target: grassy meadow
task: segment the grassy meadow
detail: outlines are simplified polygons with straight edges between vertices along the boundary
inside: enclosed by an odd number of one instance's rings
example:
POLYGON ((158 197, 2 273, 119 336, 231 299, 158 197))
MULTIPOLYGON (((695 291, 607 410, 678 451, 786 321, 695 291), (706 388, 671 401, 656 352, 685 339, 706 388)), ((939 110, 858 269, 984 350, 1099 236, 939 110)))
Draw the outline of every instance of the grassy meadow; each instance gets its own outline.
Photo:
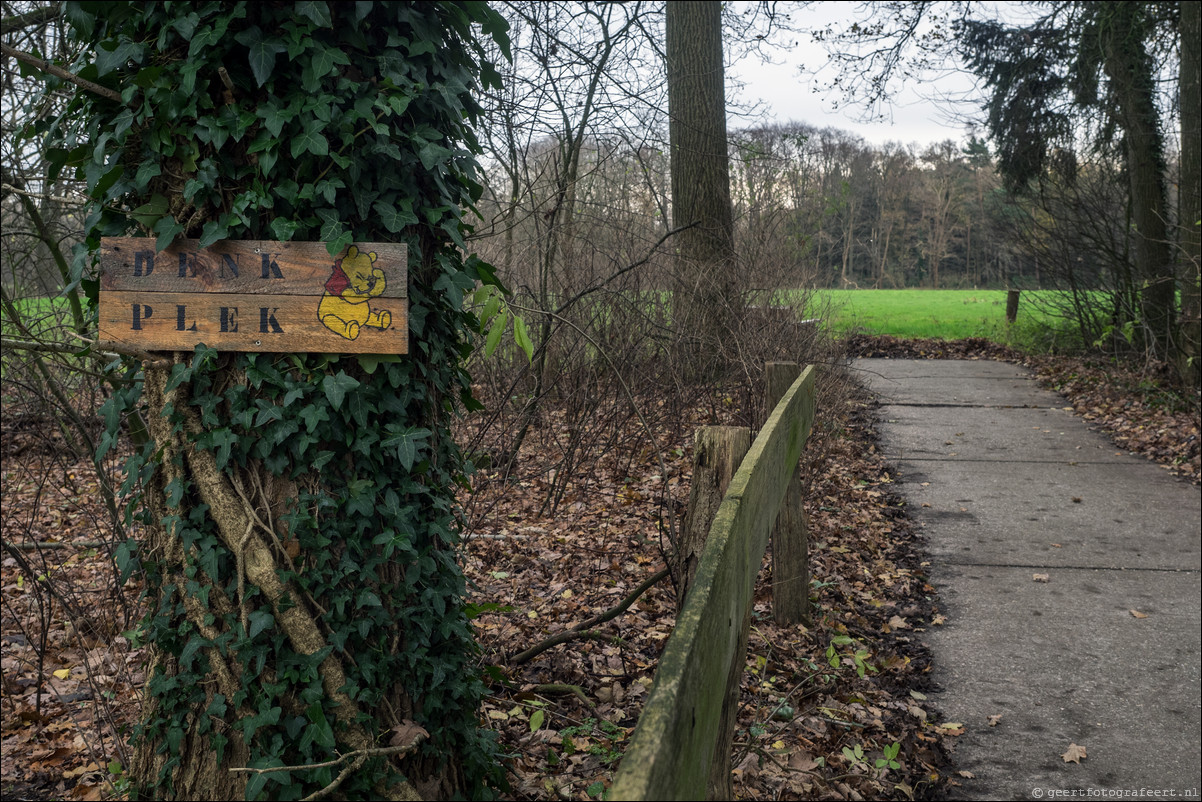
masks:
POLYGON ((826 327, 834 334, 861 332, 907 338, 961 339, 971 337, 983 337, 1000 343, 1013 344, 1017 334, 1033 327, 1052 327, 1061 322, 1047 311, 1047 291, 1022 292, 1016 325, 1008 326, 1005 319, 1006 290, 942 290, 906 289, 902 290, 818 290, 810 301, 807 314, 822 319, 826 327))

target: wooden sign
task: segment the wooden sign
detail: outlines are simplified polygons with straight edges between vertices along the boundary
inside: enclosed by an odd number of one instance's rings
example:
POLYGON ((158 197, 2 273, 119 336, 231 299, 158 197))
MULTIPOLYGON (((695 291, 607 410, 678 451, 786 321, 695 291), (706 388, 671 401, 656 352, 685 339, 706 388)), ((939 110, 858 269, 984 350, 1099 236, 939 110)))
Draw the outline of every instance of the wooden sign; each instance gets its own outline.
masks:
POLYGON ((391 243, 364 243, 352 245, 337 258, 330 256, 324 242, 221 241, 201 250, 197 240, 180 240, 156 254, 154 238, 102 238, 99 337, 145 350, 191 350, 199 343, 220 350, 263 352, 294 352, 404 354, 408 352, 407 245, 391 243))

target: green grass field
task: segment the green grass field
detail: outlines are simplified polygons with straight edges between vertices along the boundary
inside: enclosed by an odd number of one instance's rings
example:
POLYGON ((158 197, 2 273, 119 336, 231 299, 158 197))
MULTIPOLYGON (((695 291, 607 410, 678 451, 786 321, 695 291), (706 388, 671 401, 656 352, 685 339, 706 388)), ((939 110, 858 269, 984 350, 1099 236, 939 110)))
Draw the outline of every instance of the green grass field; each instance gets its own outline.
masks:
POLYGON ((961 339, 971 337, 983 337, 1002 343, 1013 342, 1017 330, 1057 323, 1046 311, 1042 292, 1023 292, 1016 327, 1008 326, 1005 319, 1006 290, 932 290, 910 289, 905 290, 819 290, 810 304, 808 314, 822 318, 832 333, 839 334, 857 331, 907 338, 961 339))

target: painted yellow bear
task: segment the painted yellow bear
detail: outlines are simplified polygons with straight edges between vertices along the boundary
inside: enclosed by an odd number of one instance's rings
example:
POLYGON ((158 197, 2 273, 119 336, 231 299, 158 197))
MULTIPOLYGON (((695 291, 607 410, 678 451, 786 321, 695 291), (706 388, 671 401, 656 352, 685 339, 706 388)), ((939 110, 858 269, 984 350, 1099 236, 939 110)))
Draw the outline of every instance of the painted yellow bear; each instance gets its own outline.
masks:
POLYGON ((335 261, 332 274, 325 284, 325 291, 319 305, 318 316, 325 327, 347 339, 356 340, 362 327, 384 330, 390 326, 392 316, 388 310, 372 310, 368 301, 383 294, 386 284, 384 271, 373 264, 379 258, 375 252, 361 252, 354 244, 348 248, 346 256, 335 261))

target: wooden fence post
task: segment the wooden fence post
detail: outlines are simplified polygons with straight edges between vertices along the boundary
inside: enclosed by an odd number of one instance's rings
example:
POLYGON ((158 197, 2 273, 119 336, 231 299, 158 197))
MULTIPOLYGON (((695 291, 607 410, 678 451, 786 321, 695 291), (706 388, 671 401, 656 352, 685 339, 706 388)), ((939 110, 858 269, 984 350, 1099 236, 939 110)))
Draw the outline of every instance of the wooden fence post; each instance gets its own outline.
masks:
MULTIPOLYGON (((681 609, 695 576, 697 565, 715 516, 730 483, 751 445, 750 429, 743 427, 707 426, 698 430, 696 434, 690 497, 678 549, 678 604, 681 609)), ((739 644, 727 678, 710 766, 707 799, 733 799, 733 787, 730 762, 739 700, 739 688, 744 670, 746 647, 749 633, 750 609, 749 605, 739 634, 739 644)))
POLYGON ((1006 309, 1005 313, 1007 322, 1012 323, 1016 322, 1017 313, 1020 299, 1020 290, 1009 290, 1007 294, 1006 309))
POLYGON ((738 697, 729 694, 732 683, 736 693, 746 660, 746 627, 756 580, 779 507, 812 425, 814 411, 815 375, 812 367, 805 370, 770 415, 735 473, 714 519, 691 586, 659 662, 654 683, 610 791, 610 799, 669 800, 709 797, 729 798, 730 783, 730 736, 719 739, 725 717, 731 735, 738 697))
MULTIPOLYGON (((773 568, 772 605, 775 622, 783 626, 807 623, 809 614, 808 523, 803 505, 800 470, 798 464, 794 469, 771 535, 773 568)), ((765 409, 771 412, 799 375, 801 367, 794 363, 769 362, 765 366, 765 409)))
POLYGON ((688 591, 692 585, 700 555, 704 549, 714 516, 722 501, 732 478, 738 469, 751 444, 750 430, 744 427, 705 426, 695 432, 693 467, 689 500, 681 530, 673 573, 673 580, 677 590, 678 610, 683 608, 688 591))

